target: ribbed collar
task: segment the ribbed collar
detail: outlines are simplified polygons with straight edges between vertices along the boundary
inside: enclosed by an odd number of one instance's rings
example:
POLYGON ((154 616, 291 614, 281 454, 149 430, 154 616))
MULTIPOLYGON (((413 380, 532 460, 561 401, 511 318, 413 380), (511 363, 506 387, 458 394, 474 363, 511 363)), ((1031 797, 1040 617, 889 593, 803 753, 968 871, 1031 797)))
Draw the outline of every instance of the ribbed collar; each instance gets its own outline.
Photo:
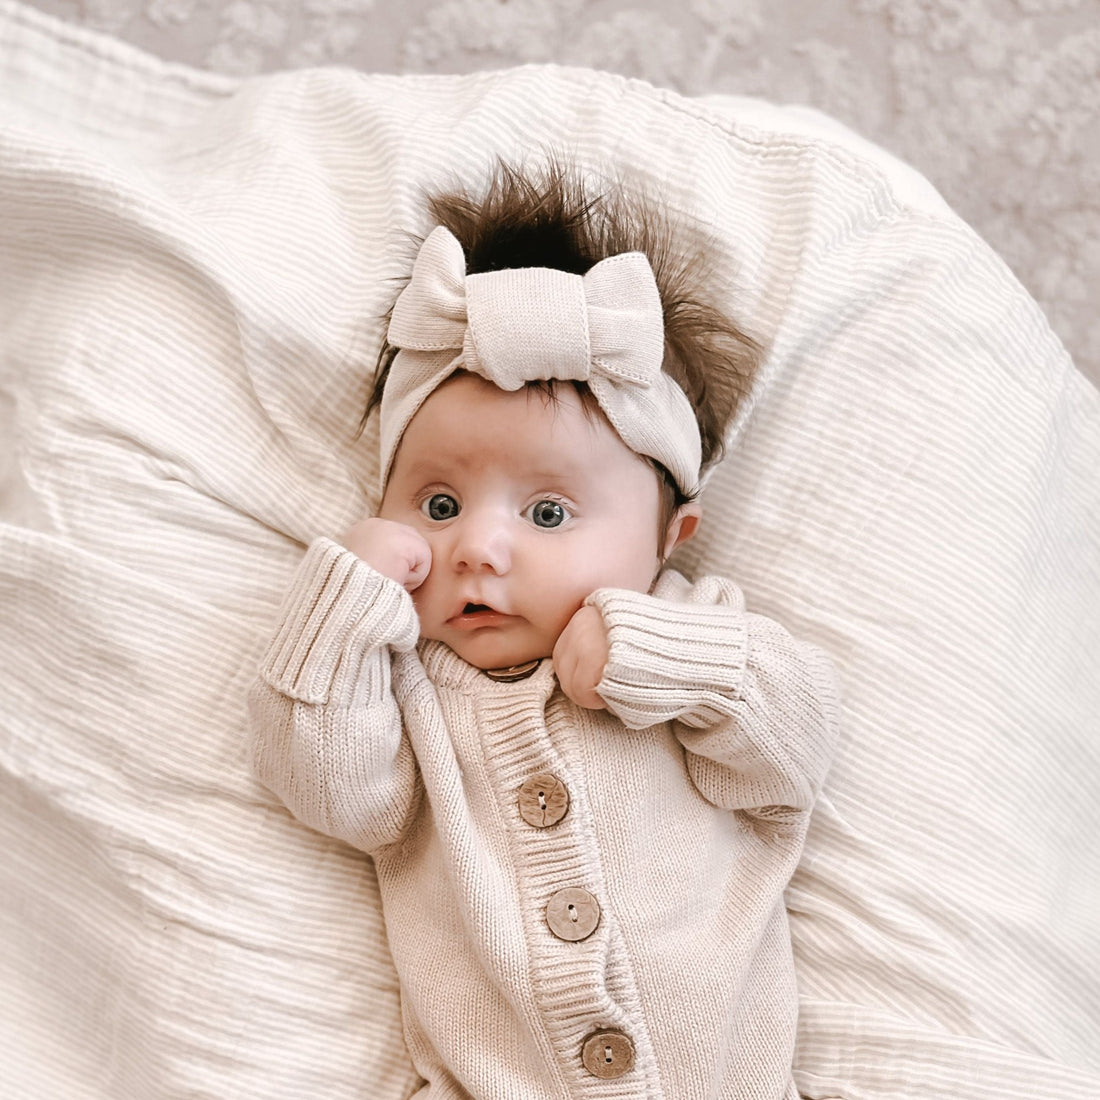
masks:
POLYGON ((417 651, 429 679, 436 684, 479 694, 494 693, 506 694, 529 693, 548 698, 558 685, 553 670, 553 661, 549 658, 544 658, 532 674, 523 679, 513 682, 506 682, 492 679, 481 670, 467 663, 445 644, 435 640, 423 639, 418 644, 417 651))

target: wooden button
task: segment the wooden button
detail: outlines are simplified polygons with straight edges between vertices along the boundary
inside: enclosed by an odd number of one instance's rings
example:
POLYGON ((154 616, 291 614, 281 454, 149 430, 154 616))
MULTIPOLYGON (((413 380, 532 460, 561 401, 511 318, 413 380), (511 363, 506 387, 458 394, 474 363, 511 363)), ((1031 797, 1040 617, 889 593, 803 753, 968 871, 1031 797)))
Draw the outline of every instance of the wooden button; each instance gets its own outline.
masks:
POLYGON ((564 817, 569 807, 569 794, 563 783, 550 773, 539 773, 528 779, 519 790, 518 797, 519 811, 525 822, 537 828, 544 828, 554 825, 564 817))
POLYGON ((485 675, 494 682, 513 683, 527 678, 534 673, 541 663, 541 659, 535 659, 528 662, 499 669, 483 670, 485 675))
POLYGON ((589 1073, 599 1078, 618 1078, 629 1072, 633 1068, 635 1059, 635 1048, 630 1038, 624 1032, 607 1030, 593 1033, 584 1040, 582 1047, 582 1063, 589 1073))
POLYGON ((595 931, 600 919, 600 907, 595 897, 585 890, 578 888, 565 888, 556 892, 550 899, 546 908, 546 920, 553 934, 559 938, 568 941, 579 941, 585 939, 595 931))

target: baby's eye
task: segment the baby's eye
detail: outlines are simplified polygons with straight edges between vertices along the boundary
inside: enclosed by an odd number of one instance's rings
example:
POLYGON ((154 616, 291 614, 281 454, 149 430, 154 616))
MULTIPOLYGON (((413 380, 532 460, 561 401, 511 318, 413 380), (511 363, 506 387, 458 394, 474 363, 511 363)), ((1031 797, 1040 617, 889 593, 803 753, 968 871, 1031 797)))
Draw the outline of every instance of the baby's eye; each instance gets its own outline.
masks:
POLYGON ((421 504, 421 511, 433 521, 444 521, 455 517, 460 512, 460 505, 451 495, 442 493, 435 493, 421 504))
POLYGON ((532 505, 527 511, 530 519, 536 526, 544 528, 553 528, 559 526, 569 517, 569 513, 559 501, 548 499, 543 499, 532 505))

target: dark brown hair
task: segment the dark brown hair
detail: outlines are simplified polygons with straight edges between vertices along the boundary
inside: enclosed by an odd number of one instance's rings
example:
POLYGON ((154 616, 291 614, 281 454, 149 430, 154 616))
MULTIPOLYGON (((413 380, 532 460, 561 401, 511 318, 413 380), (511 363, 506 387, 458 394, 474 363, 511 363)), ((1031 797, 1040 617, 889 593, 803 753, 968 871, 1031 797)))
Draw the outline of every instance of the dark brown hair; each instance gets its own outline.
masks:
MULTIPOLYGON (((685 256, 659 204, 647 195, 617 187, 597 195, 590 193, 577 171, 552 158, 533 173, 499 160, 485 190, 476 196, 461 188, 427 197, 427 206, 434 223, 448 228, 464 247, 468 275, 520 267, 549 267, 583 275, 600 260, 622 252, 641 251, 648 257, 662 297, 665 334, 663 369, 681 386, 693 407, 700 430, 703 469, 721 458, 724 433, 748 391, 759 360, 761 347, 702 295, 715 283, 710 257, 702 247, 685 256)), ((380 405, 385 382, 397 348, 386 342, 379 353, 377 375, 356 436, 361 435, 374 408, 380 405)), ((662 476, 662 512, 667 520, 685 498, 667 471, 655 463, 662 476)), ((553 395, 554 382, 532 384, 553 395)), ((575 383, 583 396, 588 387, 575 383)))

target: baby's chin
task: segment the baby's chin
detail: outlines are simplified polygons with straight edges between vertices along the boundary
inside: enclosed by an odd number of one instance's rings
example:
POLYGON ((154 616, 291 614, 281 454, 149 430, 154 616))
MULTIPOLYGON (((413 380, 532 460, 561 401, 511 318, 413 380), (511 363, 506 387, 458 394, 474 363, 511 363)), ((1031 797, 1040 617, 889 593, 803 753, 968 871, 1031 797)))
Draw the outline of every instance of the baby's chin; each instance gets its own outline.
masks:
POLYGON ((489 636, 466 635, 458 637, 443 637, 435 639, 442 641, 461 658, 473 667, 486 671, 495 671, 511 668, 551 657, 553 649, 553 642, 532 639, 526 644, 518 644, 512 640, 489 636))

